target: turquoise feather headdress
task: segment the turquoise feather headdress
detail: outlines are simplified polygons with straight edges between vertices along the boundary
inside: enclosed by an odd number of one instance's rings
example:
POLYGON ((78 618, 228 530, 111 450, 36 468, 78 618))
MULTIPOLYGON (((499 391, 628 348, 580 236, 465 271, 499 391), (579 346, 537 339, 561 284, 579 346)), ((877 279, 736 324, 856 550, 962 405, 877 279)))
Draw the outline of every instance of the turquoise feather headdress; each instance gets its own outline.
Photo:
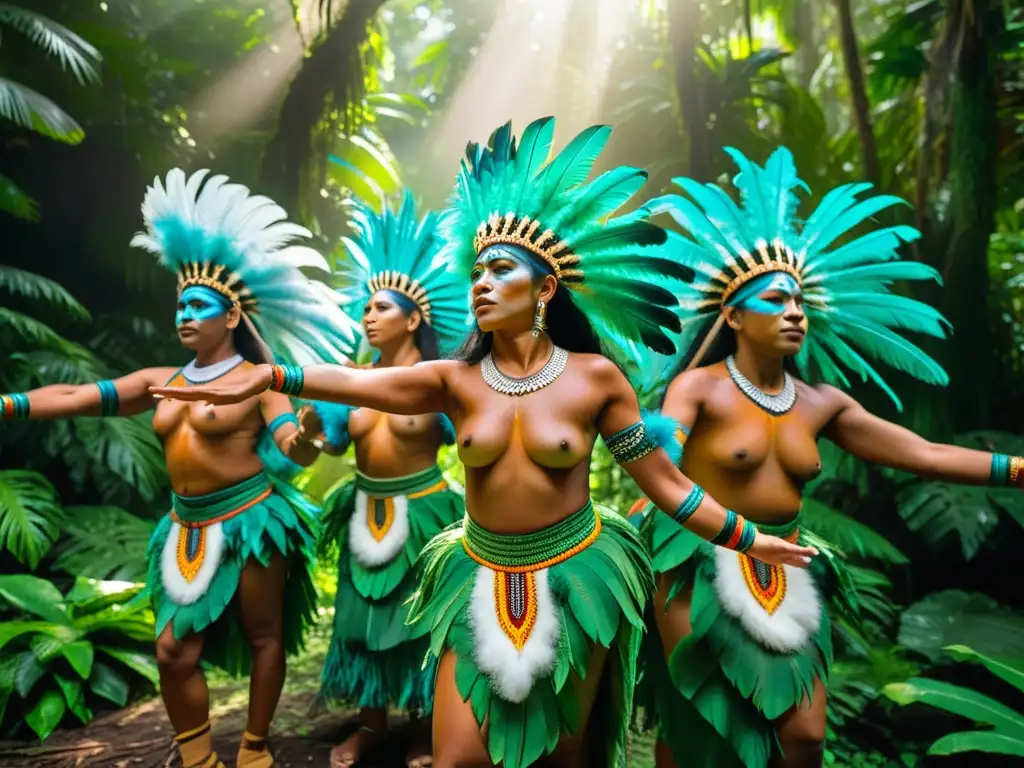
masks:
POLYGON ((267 197, 254 195, 243 185, 232 183, 223 175, 212 176, 203 184, 210 171, 202 169, 188 178, 180 168, 168 172, 165 186, 158 176, 145 194, 142 210, 147 232, 136 234, 130 243, 157 255, 160 264, 178 275, 178 292, 196 284, 215 290, 240 309, 275 355, 292 363, 347 362, 356 347, 356 327, 338 305, 336 294, 327 286, 303 275, 301 266, 330 271, 325 259, 314 249, 290 242, 311 236, 309 230, 288 221, 286 212, 267 197))
POLYGON ((449 209, 442 215, 443 259, 468 277, 480 253, 490 245, 507 244, 525 249, 547 264, 604 341, 634 341, 668 354, 675 349, 670 333, 680 328, 673 282, 691 279, 693 271, 673 259, 665 249, 665 231, 647 221, 649 215, 643 208, 620 216, 612 215, 645 184, 646 171, 622 166, 606 172, 591 182, 586 181, 609 136, 611 128, 599 125, 584 130, 548 163, 554 129, 553 117, 532 122, 524 131, 517 147, 509 122, 493 133, 487 148, 470 142, 449 209))
POLYGON ((459 345, 467 334, 469 313, 469 284, 436 258, 441 242, 437 235, 437 215, 428 212, 421 221, 417 220, 413 198, 407 189, 397 214, 385 206, 381 215, 359 200, 349 200, 355 236, 342 238, 344 252, 337 265, 338 291, 346 312, 355 320, 361 318, 365 304, 374 293, 380 290, 392 290, 406 296, 417 306, 424 321, 434 329, 443 354, 459 345))
POLYGON ((791 151, 780 146, 761 168, 735 149, 726 149, 741 171, 733 180, 743 202, 740 207, 720 187, 683 178, 673 180, 692 200, 671 193, 648 203, 652 215, 668 211, 689 236, 669 235, 682 260, 697 271, 697 280, 680 290, 680 301, 688 316, 683 319, 683 343, 689 345, 705 329, 711 338, 721 328, 723 307, 741 287, 762 274, 787 272, 801 285, 810 329, 807 338, 795 361, 801 374, 840 386, 850 386, 844 367, 864 380, 872 380, 901 408, 899 399, 867 359, 883 362, 928 383, 943 386, 949 382, 945 371, 922 350, 899 333, 906 330, 944 339, 950 326, 937 310, 919 301, 893 293, 889 287, 898 280, 941 280, 938 272, 923 263, 898 260, 899 245, 917 239, 921 233, 909 226, 891 226, 869 232, 832 247, 838 240, 881 211, 904 201, 890 194, 857 199, 872 186, 867 183, 848 183, 830 191, 806 220, 798 224, 796 189, 810 190, 797 175, 791 151))

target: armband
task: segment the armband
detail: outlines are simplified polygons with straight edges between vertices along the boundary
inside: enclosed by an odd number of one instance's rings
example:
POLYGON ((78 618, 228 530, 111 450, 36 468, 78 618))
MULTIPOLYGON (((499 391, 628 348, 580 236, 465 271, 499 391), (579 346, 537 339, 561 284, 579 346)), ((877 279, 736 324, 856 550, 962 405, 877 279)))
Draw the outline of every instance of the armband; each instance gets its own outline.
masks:
POLYGON ((267 426, 268 430, 272 435, 279 428, 284 425, 289 423, 294 424, 297 429, 299 427, 299 423, 298 419, 294 413, 284 413, 274 418, 267 426))
POLYGON ((677 508, 673 516, 676 522, 681 525, 685 525, 686 521, 696 512, 703 500, 706 492, 698 485, 694 484, 691 490, 680 505, 677 508))
POLYGON ((30 404, 28 396, 23 393, 13 393, 15 394, 0 395, 0 419, 4 420, 19 419, 28 419, 30 411, 30 404))
POLYGON ((604 441, 617 463, 624 464, 644 458, 659 447, 656 441, 649 433, 644 423, 641 421, 621 430, 604 441))
POLYGON ((115 384, 109 380, 96 382, 100 395, 100 413, 101 417, 114 417, 118 415, 120 403, 118 393, 115 384))
POLYGON ((298 396, 302 391, 304 384, 304 376, 302 367, 294 365, 273 365, 271 369, 272 375, 271 383, 269 388, 274 391, 293 396, 298 396))
POLYGON ((1024 467, 1024 458, 1002 454, 992 454, 990 477, 990 484, 994 486, 1019 486, 1024 479, 1022 471, 1024 467))
POLYGON ((737 513, 727 510, 725 523, 717 535, 711 539, 711 543, 740 552, 746 552, 753 544, 757 534, 756 526, 737 513))

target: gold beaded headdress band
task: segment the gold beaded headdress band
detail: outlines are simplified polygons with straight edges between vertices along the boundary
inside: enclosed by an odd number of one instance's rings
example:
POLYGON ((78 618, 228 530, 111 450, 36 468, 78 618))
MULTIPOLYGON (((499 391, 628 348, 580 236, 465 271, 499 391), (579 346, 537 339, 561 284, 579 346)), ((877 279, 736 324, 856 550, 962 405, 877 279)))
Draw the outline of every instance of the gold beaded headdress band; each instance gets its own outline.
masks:
POLYGON ((251 313, 256 311, 258 303, 256 298, 238 273, 229 273, 224 276, 228 269, 223 265, 216 265, 209 263, 200 264, 192 262, 185 265, 178 273, 177 290, 179 294, 186 288, 192 286, 202 286, 211 288, 227 298, 233 305, 241 308, 244 312, 251 313))
POLYGON ((517 246, 527 250, 544 260, 552 269, 556 278, 561 282, 582 282, 584 272, 578 266, 581 260, 579 256, 567 250, 567 241, 559 239, 551 229, 544 229, 538 237, 534 237, 541 228, 540 222, 527 216, 517 219, 514 213, 509 212, 502 216, 497 213, 492 213, 487 220, 479 225, 473 243, 477 256, 489 246, 501 244, 517 246))
POLYGON ((756 278, 774 272, 784 272, 792 276, 798 284, 802 285, 801 261, 789 246, 785 245, 780 239, 776 239, 770 246, 763 241, 758 243, 755 250, 760 259, 745 250, 739 252, 741 263, 731 257, 713 279, 717 283, 721 283, 723 287, 715 285, 709 286, 706 291, 707 298, 702 302, 702 306, 718 305, 723 308, 739 288, 756 278))
POLYGON ((372 275, 367 284, 371 295, 381 290, 389 290, 397 292, 405 296, 414 302, 422 317, 424 323, 431 326, 431 305, 426 290, 419 282, 408 275, 394 270, 386 270, 372 275))

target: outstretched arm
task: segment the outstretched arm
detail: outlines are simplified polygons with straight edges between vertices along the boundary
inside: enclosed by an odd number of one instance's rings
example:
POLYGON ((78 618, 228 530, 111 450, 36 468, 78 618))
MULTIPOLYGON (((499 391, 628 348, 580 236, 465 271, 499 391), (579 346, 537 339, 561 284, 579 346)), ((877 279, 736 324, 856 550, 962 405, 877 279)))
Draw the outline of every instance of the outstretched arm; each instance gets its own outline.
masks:
POLYGON ((316 365, 307 367, 258 365, 228 383, 179 388, 153 387, 151 391, 158 396, 193 401, 202 400, 216 405, 236 403, 264 392, 269 388, 306 399, 342 403, 358 407, 368 407, 393 414, 408 415, 446 411, 448 387, 448 377, 454 366, 462 364, 451 361, 429 361, 414 365, 365 370, 336 365, 316 365))
POLYGON ((0 395, 0 419, 19 418, 33 420, 50 420, 82 416, 130 416, 152 409, 154 402, 149 387, 165 383, 176 371, 170 368, 152 368, 141 370, 114 380, 81 385, 54 384, 23 393, 0 395))
MULTIPOLYGON (((828 388, 828 394, 838 400, 839 410, 822 433, 844 450, 861 459, 931 479, 974 485, 1008 484, 1009 461, 1005 462, 1004 474, 1000 474, 1000 467, 994 466, 993 454, 953 445, 930 442, 909 430, 871 414, 850 396, 836 389, 828 388), (999 476, 993 477, 994 469, 999 476)), ((1017 486, 1024 487, 1024 472, 1013 472, 1017 486)))
POLYGON ((766 562, 804 567, 817 552, 812 548, 799 546, 775 537, 756 532, 739 516, 725 509, 680 472, 663 449, 655 447, 642 436, 639 405, 635 393, 622 373, 610 364, 601 376, 601 384, 608 397, 599 420, 599 429, 613 455, 659 509, 674 511, 673 517, 701 537, 718 544, 743 551, 766 562))

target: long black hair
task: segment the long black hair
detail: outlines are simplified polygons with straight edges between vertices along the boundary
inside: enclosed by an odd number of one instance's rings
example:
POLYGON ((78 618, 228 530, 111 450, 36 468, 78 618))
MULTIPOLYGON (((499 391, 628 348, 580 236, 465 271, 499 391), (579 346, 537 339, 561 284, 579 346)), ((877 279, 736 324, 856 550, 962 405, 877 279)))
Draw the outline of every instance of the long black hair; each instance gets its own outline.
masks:
POLYGON ((391 299, 396 304, 406 317, 410 317, 414 311, 420 315, 421 321, 414 332, 414 343, 421 355, 422 360, 427 361, 439 359, 439 350, 436 332, 423 318, 422 314, 414 301, 407 296, 396 291, 383 288, 382 292, 387 293, 391 299))
POLYGON ((273 353, 259 335, 258 331, 248 316, 242 311, 240 321, 232 333, 232 341, 237 352, 248 362, 255 364, 274 364, 275 360, 273 353))
MULTIPOLYGON (((602 346, 599 337, 587 317, 574 302, 567 289, 559 284, 547 306, 546 325, 552 343, 570 352, 599 354, 608 356, 602 346)), ((474 365, 480 362, 493 348, 493 333, 484 332, 477 326, 450 357, 474 365)), ((553 272, 547 264, 527 250, 513 246, 503 245, 502 247, 523 255, 536 284, 553 272)))

